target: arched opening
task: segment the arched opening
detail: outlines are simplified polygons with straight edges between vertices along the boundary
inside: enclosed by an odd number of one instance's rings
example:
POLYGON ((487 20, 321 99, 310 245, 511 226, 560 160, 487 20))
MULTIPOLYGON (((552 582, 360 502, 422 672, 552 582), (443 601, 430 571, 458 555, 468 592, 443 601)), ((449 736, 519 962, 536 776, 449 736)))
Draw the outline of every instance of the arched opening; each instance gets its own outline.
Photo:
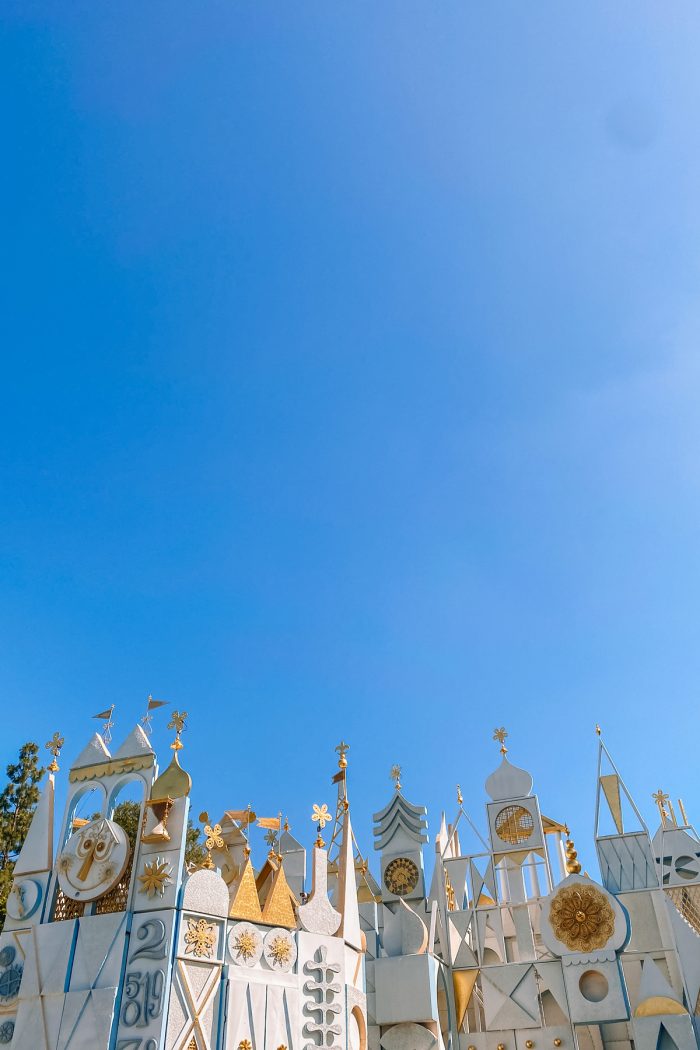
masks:
POLYGON ((105 810, 105 792, 101 785, 86 785, 75 793, 71 801, 64 836, 64 844, 73 833, 97 817, 103 815, 105 810))
POLYGON ((348 1044, 349 1050, 366 1050, 367 1044, 367 1035, 365 1018, 360 1008, 356 1005, 352 1010, 349 1020, 348 1027, 348 1044))
POLYGON ((127 835, 133 853, 136 847, 141 826, 145 790, 142 780, 128 779, 117 784, 111 793, 107 810, 108 817, 123 828, 127 835))

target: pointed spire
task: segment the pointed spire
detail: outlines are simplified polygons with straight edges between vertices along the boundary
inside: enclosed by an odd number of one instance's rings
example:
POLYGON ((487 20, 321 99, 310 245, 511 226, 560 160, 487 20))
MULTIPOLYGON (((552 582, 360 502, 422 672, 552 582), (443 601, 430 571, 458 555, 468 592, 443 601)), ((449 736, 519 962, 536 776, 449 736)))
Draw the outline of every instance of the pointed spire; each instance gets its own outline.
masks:
POLYGON ((78 769, 108 761, 112 757, 109 752, 102 737, 96 732, 75 761, 71 764, 71 769, 78 769))
POLYGON ((262 918, 262 912, 259 899, 254 872, 250 858, 250 850, 247 846, 244 851, 245 855, 245 861, 242 873, 238 881, 234 886, 233 897, 229 912, 229 918, 260 922, 262 918))
POLYGON ((53 866, 54 805, 55 787, 53 774, 49 774, 38 802, 27 834, 14 867, 14 876, 50 871, 53 866))
POLYGON ((122 759, 146 756, 155 754, 147 736, 141 726, 137 724, 126 738, 112 757, 115 759, 122 759))
POLYGON ((428 842, 427 829, 426 808, 415 806, 407 801, 398 789, 390 802, 384 809, 373 815, 373 820, 375 824, 374 835, 377 840, 374 844, 375 850, 384 850, 393 839, 397 833, 411 844, 422 844, 428 842))
POLYGON ((349 806, 346 802, 342 831, 342 839, 339 858, 337 902, 339 906, 342 918, 338 934, 343 937, 346 943, 358 951, 362 950, 362 936, 360 926, 359 912, 356 882, 352 831, 349 806))
POLYGON ((278 857, 279 865, 273 876, 272 883, 262 913, 262 922, 274 926, 280 926, 294 929, 297 925, 293 904, 294 900, 286 880, 283 863, 278 857))

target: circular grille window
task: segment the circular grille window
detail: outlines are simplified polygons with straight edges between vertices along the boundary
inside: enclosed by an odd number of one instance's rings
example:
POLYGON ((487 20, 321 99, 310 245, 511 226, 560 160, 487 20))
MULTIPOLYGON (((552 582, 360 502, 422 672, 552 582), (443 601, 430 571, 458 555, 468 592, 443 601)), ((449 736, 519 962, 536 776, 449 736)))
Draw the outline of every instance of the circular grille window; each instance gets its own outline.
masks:
POLYGON ((528 840, 532 835, 534 828, 534 820, 532 814, 522 806, 512 805, 504 808, 497 814, 495 822, 495 830, 501 840, 512 845, 518 845, 528 840))

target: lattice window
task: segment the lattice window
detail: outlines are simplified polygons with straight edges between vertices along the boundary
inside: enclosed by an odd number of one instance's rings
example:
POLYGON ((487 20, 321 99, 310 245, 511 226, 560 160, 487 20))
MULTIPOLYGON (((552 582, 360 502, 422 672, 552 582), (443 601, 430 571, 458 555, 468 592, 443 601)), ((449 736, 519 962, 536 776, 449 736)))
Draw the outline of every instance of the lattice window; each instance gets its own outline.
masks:
POLYGON ((83 916, 85 908, 85 902, 76 901, 66 896, 60 888, 57 888, 52 917, 52 921, 63 921, 81 917, 83 916))
POLYGON ((120 912, 126 910, 131 879, 132 872, 133 854, 132 859, 121 879, 111 891, 96 901, 94 914, 102 914, 120 912))
POLYGON ((676 887, 666 888, 666 892, 680 914, 699 936, 700 934, 700 885, 685 887, 676 887))

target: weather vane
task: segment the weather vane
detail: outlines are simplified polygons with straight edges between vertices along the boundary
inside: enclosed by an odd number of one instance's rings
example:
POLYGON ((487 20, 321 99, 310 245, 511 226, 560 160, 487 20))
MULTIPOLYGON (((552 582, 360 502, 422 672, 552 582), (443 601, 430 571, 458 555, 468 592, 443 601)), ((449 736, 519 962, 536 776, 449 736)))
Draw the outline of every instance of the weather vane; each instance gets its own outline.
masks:
POLYGON ((508 736, 508 734, 505 727, 495 728, 493 735, 493 739, 501 744, 500 751, 504 757, 507 753, 507 748, 505 745, 505 741, 508 736))
POLYGON ((389 777, 393 780, 395 784, 395 788, 397 792, 401 790, 401 784, 402 768, 399 764, 395 764, 391 766, 389 777))
POLYGON ((92 716, 93 718, 104 721, 104 725, 102 731, 102 736, 103 740, 106 745, 110 743, 112 738, 112 730, 115 724, 116 723, 112 720, 112 716, 115 706, 113 703, 110 708, 92 716))
POLYGON ((46 743, 45 747, 53 755, 52 760, 47 768, 50 773, 54 773, 58 771, 59 767, 57 763, 57 759, 64 744, 64 737, 59 734, 59 732, 55 732, 51 740, 46 743))
POLYGON ((176 737, 174 741, 170 746, 173 750, 177 751, 184 748, 180 738, 186 724, 187 712, 174 711, 167 726, 168 729, 174 729, 176 732, 176 737))
POLYGON ((152 728, 151 724, 152 720, 152 711, 163 706, 167 705, 168 702, 164 700, 154 700, 152 694, 148 694, 147 701, 146 712, 140 721, 146 733, 150 735, 152 732, 152 728))

